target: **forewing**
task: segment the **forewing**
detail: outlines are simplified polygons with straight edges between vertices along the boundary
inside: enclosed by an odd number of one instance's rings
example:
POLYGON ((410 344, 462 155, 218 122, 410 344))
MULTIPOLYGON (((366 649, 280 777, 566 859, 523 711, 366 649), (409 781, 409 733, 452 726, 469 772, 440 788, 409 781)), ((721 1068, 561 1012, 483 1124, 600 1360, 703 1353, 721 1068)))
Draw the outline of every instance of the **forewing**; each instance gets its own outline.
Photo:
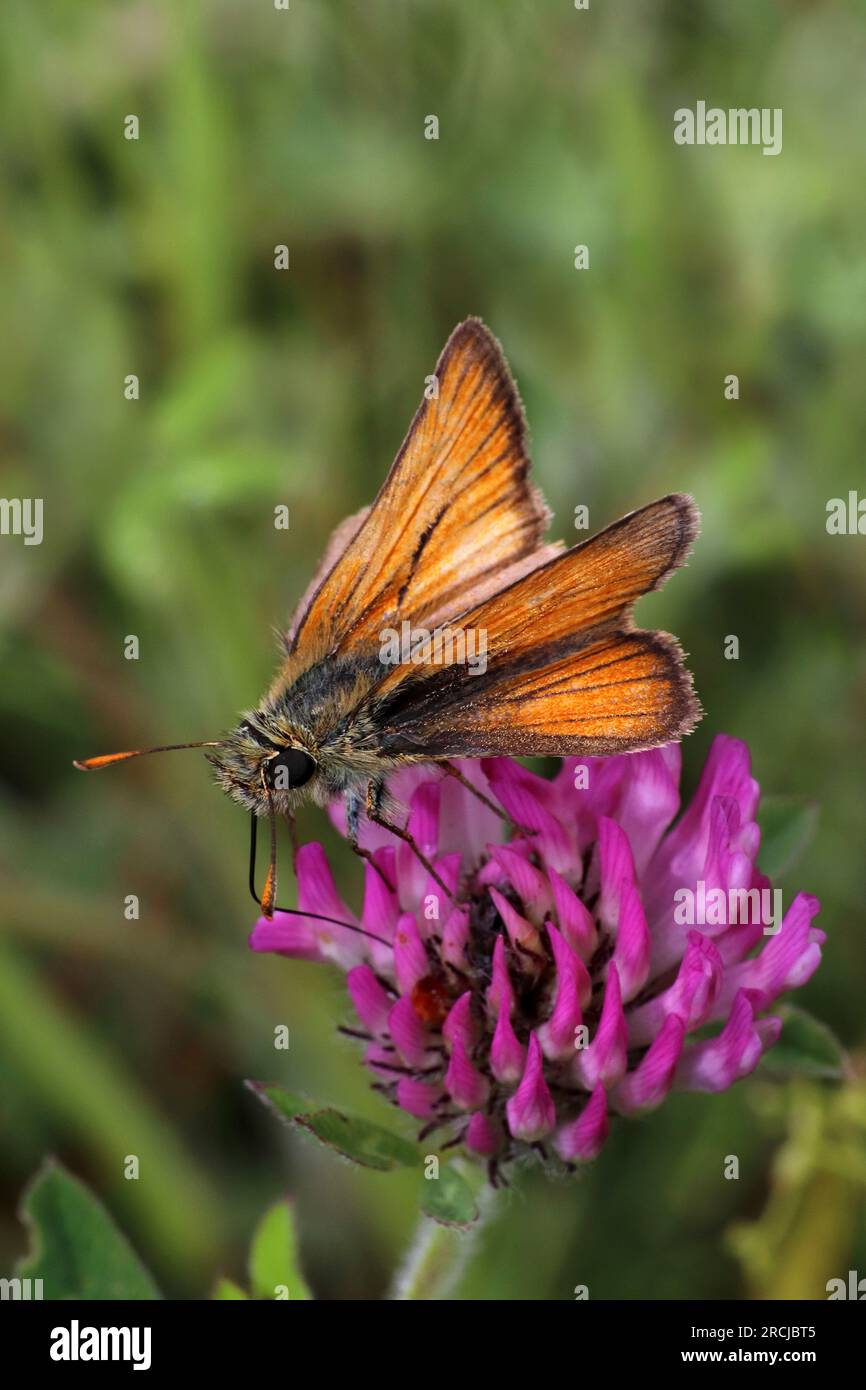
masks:
POLYGON ((557 548, 542 549, 542 539, 549 517, 544 501, 529 480, 523 412, 499 344, 478 320, 468 319, 453 332, 436 366, 437 395, 422 401, 406 439, 372 507, 318 587, 294 626, 289 647, 293 674, 329 654, 379 642, 381 630, 405 618, 415 624, 436 621, 463 608, 502 583, 557 553, 557 548))

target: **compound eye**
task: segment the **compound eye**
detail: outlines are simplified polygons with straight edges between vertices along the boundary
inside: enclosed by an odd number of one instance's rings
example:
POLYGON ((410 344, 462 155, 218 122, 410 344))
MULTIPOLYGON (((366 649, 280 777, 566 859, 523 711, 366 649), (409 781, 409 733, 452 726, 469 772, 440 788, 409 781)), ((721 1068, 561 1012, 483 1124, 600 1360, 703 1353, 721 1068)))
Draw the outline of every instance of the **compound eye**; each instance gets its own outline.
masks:
POLYGON ((289 747, 268 762, 266 769, 267 780, 272 789, 281 790, 297 788, 308 782, 317 769, 317 762, 303 750, 289 747))

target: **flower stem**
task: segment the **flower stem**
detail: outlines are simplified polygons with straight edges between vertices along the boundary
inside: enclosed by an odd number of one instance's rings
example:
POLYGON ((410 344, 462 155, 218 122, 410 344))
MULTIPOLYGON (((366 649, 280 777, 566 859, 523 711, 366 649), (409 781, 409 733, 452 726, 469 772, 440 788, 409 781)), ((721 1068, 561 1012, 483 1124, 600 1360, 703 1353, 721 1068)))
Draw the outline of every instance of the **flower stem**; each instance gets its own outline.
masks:
POLYGON ((427 1217, 422 1217, 416 1230, 414 1238, 395 1280, 391 1298, 399 1301, 414 1300, 429 1301, 445 1299, 450 1296, 465 1268, 469 1256, 477 1245, 478 1235, 496 1208, 496 1194, 491 1187, 478 1194, 479 1218, 468 1231, 441 1224, 427 1217))

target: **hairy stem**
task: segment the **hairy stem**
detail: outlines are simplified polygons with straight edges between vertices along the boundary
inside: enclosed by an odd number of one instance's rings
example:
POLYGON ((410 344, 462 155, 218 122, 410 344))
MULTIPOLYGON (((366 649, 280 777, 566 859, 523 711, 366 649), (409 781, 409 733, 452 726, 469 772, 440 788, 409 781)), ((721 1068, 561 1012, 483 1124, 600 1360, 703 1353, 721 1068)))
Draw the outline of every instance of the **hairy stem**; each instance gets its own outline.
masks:
POLYGON ((391 1298, 398 1301, 413 1300, 427 1301, 445 1299, 450 1296, 464 1270, 469 1257, 477 1245, 479 1234, 497 1207, 497 1193, 491 1188, 486 1188, 478 1196, 479 1218, 468 1231, 443 1225, 427 1217, 421 1218, 411 1245, 396 1278, 391 1298))

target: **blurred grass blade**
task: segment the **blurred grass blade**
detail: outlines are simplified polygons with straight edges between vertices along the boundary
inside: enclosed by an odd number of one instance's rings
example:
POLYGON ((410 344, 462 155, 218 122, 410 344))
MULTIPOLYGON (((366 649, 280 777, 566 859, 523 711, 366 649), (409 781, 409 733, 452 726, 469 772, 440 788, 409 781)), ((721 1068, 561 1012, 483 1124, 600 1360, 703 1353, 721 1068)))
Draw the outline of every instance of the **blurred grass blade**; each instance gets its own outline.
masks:
POLYGON ((298 1242, 291 1202, 283 1201, 272 1207, 261 1220, 254 1235, 250 1253, 249 1272, 253 1295, 261 1300, 287 1296, 281 1290, 286 1289, 290 1300, 311 1300, 312 1294, 300 1270, 298 1242))
POLYGON ((817 825, 818 809, 817 804, 794 797, 764 796, 761 801, 758 817, 761 833, 761 844, 758 862, 762 871, 772 879, 777 879, 790 869, 811 841, 817 825))
POLYGON ((187 1155, 173 1131, 132 1078, 80 1018, 64 1011, 26 965, 7 950, 0 948, 0 1039, 8 1054, 6 1069, 13 1069, 32 1088, 45 1112, 70 1140, 85 1147, 105 1173, 111 1199, 121 1201, 153 1243, 176 1266, 196 1276, 215 1261, 224 1229, 220 1205, 212 1194, 206 1175, 187 1155), (126 1154, 138 1156, 143 1178, 139 1181, 125 1181, 121 1165, 126 1154))
POLYGON ((246 1301, 249 1297, 245 1290, 233 1281, 224 1277, 218 1280, 211 1296, 214 1301, 246 1301))

